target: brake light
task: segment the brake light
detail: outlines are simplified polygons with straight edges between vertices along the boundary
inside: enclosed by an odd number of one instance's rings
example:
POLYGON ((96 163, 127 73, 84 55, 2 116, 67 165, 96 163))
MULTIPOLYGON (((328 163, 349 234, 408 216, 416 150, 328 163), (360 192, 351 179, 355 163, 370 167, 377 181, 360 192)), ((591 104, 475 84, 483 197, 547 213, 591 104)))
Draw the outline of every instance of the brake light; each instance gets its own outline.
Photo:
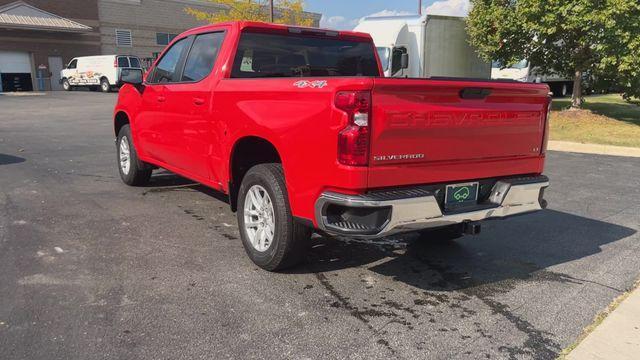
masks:
POLYGON ((114 60, 114 65, 113 63, 114 68, 117 68, 118 66, 118 60, 117 56, 114 60))
POLYGON ((348 117, 348 121, 347 126, 338 134, 338 160, 341 164, 353 166, 368 166, 369 153, 370 131, 369 126, 371 118, 371 94, 367 91, 340 91, 336 95, 334 104, 337 108, 345 112, 348 117))

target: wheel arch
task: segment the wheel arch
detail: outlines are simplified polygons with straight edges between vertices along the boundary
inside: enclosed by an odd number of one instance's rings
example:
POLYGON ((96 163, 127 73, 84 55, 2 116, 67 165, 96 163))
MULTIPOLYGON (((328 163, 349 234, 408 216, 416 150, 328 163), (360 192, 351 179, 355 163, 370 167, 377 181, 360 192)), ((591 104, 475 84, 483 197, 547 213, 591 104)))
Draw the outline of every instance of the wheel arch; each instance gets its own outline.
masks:
POLYGON ((283 164, 282 158, 276 146, 273 142, 262 137, 250 135, 238 138, 233 145, 230 155, 228 169, 228 177, 229 181, 228 188, 229 201, 232 211, 237 211, 237 200, 238 192, 241 183, 248 170, 253 166, 264 163, 278 163, 283 164))
POLYGON ((114 135, 117 137, 121 128, 126 125, 130 124, 130 119, 128 115, 125 111, 121 110, 117 111, 114 117, 114 135))

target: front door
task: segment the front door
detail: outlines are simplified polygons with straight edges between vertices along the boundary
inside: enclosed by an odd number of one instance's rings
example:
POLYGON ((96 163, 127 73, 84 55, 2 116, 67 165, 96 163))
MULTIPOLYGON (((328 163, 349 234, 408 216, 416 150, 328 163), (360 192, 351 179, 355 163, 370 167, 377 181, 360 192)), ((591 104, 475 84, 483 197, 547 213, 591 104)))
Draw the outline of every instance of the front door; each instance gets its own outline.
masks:
POLYGON ((62 86, 60 82, 60 74, 63 68, 63 62, 61 57, 57 56, 49 56, 48 59, 49 70, 51 73, 50 82, 51 80, 51 90, 57 91, 58 90, 62 90, 62 86))
POLYGON ((224 37, 224 32, 213 32, 196 35, 187 56, 178 82, 174 84, 167 84, 165 88, 166 102, 164 110, 166 123, 165 128, 171 134, 170 138, 172 142, 169 163, 184 170, 194 177, 202 179, 211 179, 211 163, 213 155, 213 144, 217 142, 212 115, 213 95, 212 90, 215 76, 209 76, 212 72, 218 53, 224 37))
POLYGON ((161 163, 174 166, 179 165, 172 161, 174 151, 182 151, 175 148, 176 141, 176 129, 172 126, 165 112, 166 106, 166 88, 179 80, 179 73, 180 64, 188 49, 191 38, 184 38, 173 44, 163 55, 156 67, 152 69, 146 79, 144 90, 142 94, 142 105, 135 121, 135 126, 143 156, 147 156, 161 163))

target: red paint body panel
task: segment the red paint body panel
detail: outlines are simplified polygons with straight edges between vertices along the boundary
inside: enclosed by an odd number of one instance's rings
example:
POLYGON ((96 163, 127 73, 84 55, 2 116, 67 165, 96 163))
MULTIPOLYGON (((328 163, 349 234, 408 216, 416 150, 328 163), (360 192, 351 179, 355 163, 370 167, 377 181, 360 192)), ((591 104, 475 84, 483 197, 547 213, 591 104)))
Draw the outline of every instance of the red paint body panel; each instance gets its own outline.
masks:
MULTIPOLYGON (((230 73, 242 29, 250 28, 255 31, 287 32, 287 26, 245 22, 234 22, 192 29, 177 37, 174 41, 195 34, 224 30, 226 35, 213 70, 209 76, 197 83, 175 83, 122 87, 114 113, 125 112, 131 125, 134 143, 141 159, 225 192, 232 177, 230 163, 236 143, 245 137, 260 137, 274 145, 282 160, 293 215, 314 221, 314 205, 319 195, 326 190, 355 194, 374 188, 453 181, 522 174, 539 174, 543 171, 544 157, 541 153, 548 91, 547 86, 534 84, 407 79, 389 79, 369 77, 277 78, 232 79, 230 73), (349 122, 348 116, 333 105, 337 91, 370 91, 372 100, 370 151, 369 166, 357 167, 340 165, 337 160, 338 134, 349 122), (492 89, 490 96, 479 100, 460 99, 460 90, 470 87, 492 89), (377 155, 425 154, 421 159, 376 161, 377 155), (293 84, 300 80, 326 80, 327 86, 299 88, 293 84)), ((362 41, 373 43, 368 34, 340 32, 332 35, 362 41)))
POLYGON ((381 79, 375 79, 373 94, 373 112, 369 187, 377 187, 463 180, 516 174, 523 170, 533 173, 541 172, 543 161, 541 151, 546 119, 548 89, 546 85, 472 81, 450 81, 419 79, 381 79), (481 99, 463 99, 460 94, 465 89, 487 89, 491 94, 481 99), (409 155, 409 159, 403 159, 398 155, 409 155))

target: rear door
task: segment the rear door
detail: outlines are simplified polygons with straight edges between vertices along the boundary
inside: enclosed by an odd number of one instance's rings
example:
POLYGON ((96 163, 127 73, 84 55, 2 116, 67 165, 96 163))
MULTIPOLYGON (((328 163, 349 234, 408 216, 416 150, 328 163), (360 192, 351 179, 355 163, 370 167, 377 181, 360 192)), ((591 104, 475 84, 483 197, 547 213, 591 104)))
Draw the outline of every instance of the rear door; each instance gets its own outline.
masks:
POLYGON ((371 173, 369 187, 385 186, 385 181, 376 175, 376 168, 392 168, 396 177, 415 183, 427 182, 433 177, 425 176, 429 171, 433 172, 438 164, 459 164, 459 179, 474 178, 475 173, 465 173, 465 164, 489 161, 540 157, 545 127, 547 106, 549 102, 547 85, 513 83, 417 79, 387 79, 379 78, 374 80, 374 88, 372 93, 373 117, 371 144, 371 173))
POLYGON ((115 79, 113 83, 117 83, 117 82, 120 78, 121 70, 124 68, 129 68, 130 66, 129 58, 126 56, 117 56, 116 59, 115 79))

